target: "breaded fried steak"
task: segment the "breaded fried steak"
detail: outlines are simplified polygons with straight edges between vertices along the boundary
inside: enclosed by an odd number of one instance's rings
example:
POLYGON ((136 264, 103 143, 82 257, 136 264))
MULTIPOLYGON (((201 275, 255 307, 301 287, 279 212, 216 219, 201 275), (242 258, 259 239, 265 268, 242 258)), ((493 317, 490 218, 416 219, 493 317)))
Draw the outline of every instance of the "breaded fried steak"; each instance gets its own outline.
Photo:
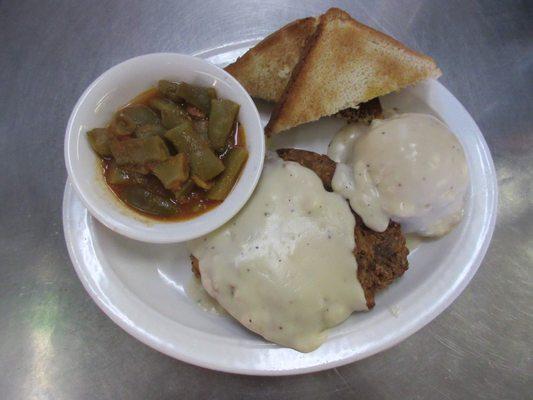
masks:
MULTIPOLYGON (((386 287, 403 274, 408 268, 407 256, 409 252, 399 224, 391 221, 387 229, 382 233, 374 231, 366 227, 359 216, 353 212, 356 220, 355 231, 355 239, 356 247, 354 251, 358 265, 357 276, 363 288, 368 308, 372 308, 375 304, 374 297, 376 292, 386 287)), ((308 151, 296 149, 278 149, 278 154, 284 161, 293 161, 314 171, 321 179, 326 190, 331 191, 331 182, 337 165, 329 157, 308 151)), ((196 276, 200 277, 199 264, 197 259, 191 255, 192 269, 196 276)))

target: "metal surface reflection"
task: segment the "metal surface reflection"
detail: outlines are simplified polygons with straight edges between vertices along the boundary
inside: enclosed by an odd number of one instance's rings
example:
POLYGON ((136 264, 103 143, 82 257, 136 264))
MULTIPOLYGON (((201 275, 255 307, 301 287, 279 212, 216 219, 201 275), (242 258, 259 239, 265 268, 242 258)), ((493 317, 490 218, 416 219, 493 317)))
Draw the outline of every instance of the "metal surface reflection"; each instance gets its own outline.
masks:
POLYGON ((531 69, 533 58, 531 43, 532 10, 529 2, 488 0, 483 2, 406 0, 365 2, 333 1, 359 19, 436 58, 444 73, 440 81, 458 97, 478 123, 492 151, 498 173, 500 188, 499 216, 493 242, 484 263, 463 295, 434 322, 396 347, 358 363, 317 374, 287 378, 264 379, 223 374, 189 366, 153 351, 114 325, 89 299, 73 270, 60 232, 61 202, 66 175, 62 157, 64 128, 75 101, 91 81, 112 65, 136 55, 161 51, 192 52, 266 35, 290 20, 321 13, 332 3, 316 0, 256 2, 239 0, 194 2, 132 2, 104 0, 89 6, 81 2, 46 2, 31 0, 20 2, 0 2, 0 50, 1 90, 0 137, 2 180, 0 190, 0 363, 0 397, 7 399, 112 399, 205 398, 228 399, 248 397, 267 399, 294 398, 354 399, 443 398, 525 399, 533 386, 533 319, 529 311, 533 302, 532 262, 533 258, 532 164, 531 69))

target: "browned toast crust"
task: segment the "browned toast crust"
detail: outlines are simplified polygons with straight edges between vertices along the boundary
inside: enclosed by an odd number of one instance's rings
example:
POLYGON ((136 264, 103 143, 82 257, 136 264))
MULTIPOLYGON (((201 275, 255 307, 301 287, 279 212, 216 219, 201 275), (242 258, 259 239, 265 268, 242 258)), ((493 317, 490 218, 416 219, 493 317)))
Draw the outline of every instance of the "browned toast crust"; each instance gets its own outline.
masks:
POLYGON ((295 68, 280 100, 276 105, 264 132, 270 136, 306 122, 311 122, 325 116, 333 114, 347 107, 353 107, 425 79, 440 76, 440 71, 431 58, 410 49, 396 40, 356 21, 350 15, 339 9, 333 8, 322 15, 314 34, 308 39, 303 55, 295 68))
POLYGON ((269 121, 265 127, 265 135, 270 137, 273 132, 275 124, 278 120, 285 107, 291 107, 291 103, 292 99, 289 95, 294 89, 296 92, 303 83, 299 78, 301 72, 308 68, 308 64, 306 61, 310 53, 310 51, 316 43, 321 34, 323 28, 322 24, 319 23, 314 33, 308 38, 300 60, 293 70, 289 81, 280 99, 276 104, 271 114, 269 121))
POLYGON ((273 102, 277 102, 282 95, 289 80, 292 71, 299 60, 308 38, 316 30, 317 18, 309 17, 291 22, 268 36, 240 57, 233 63, 227 66, 225 70, 236 78, 248 92, 251 96, 273 102))

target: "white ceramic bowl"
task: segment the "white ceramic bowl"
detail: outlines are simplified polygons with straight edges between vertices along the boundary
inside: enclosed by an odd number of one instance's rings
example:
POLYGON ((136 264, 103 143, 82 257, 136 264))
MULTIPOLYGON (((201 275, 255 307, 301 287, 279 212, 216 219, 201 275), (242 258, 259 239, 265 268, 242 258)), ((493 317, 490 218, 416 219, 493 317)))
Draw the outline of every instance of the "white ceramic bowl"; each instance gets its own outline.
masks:
POLYGON ((65 160, 69 178, 80 198, 91 214, 110 229, 130 238, 150 243, 169 243, 186 241, 198 237, 216 229, 236 214, 250 197, 260 177, 265 153, 265 144, 263 130, 259 114, 254 103, 243 87, 230 75, 220 68, 205 60, 186 55, 173 53, 156 53, 136 57, 119 64, 106 71, 85 90, 72 111, 66 131, 65 140, 65 160), (245 130, 249 158, 238 182, 223 203, 206 213, 189 220, 173 222, 163 222, 145 217, 131 210, 119 201, 106 185, 99 167, 99 158, 92 150, 86 137, 86 132, 93 128, 107 125, 115 111, 142 92, 157 85, 159 79, 165 79, 215 87, 220 97, 227 98, 240 104, 239 120, 245 130))

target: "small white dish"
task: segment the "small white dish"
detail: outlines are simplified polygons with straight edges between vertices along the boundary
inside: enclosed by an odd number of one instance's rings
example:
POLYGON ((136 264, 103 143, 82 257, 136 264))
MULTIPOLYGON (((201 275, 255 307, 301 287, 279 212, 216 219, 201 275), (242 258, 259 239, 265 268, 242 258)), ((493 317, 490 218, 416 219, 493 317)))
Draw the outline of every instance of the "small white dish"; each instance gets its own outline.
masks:
POLYGON ((111 230, 133 239, 153 243, 172 243, 181 242, 198 237, 214 230, 226 222, 240 210, 253 192, 261 173, 265 152, 264 134, 257 108, 245 89, 228 73, 206 60, 187 55, 172 53, 155 53, 132 58, 109 69, 94 81, 84 92, 76 104, 68 122, 65 138, 65 160, 69 178, 79 197, 92 215, 111 230), (156 85, 159 79, 165 79, 215 87, 219 96, 240 103, 239 120, 245 131, 249 158, 237 183, 225 201, 210 211, 189 220, 166 222, 148 218, 136 213, 121 203, 106 185, 99 164, 99 157, 92 151, 85 134, 90 129, 107 125, 115 111, 139 94, 156 85))
MULTIPOLYGON (((476 272, 488 248, 496 220, 497 192, 496 176, 490 152, 482 134, 472 118, 456 98, 438 81, 428 81, 383 98, 384 107, 398 107, 400 112, 429 112, 444 121, 458 137, 465 150, 471 178, 464 219, 450 234, 438 240, 422 243, 409 257, 410 269, 391 286, 376 295, 376 307, 367 313, 354 313, 348 320, 331 330, 327 341, 312 353, 302 353, 267 342, 228 317, 205 312, 186 291, 192 277, 190 259, 185 244, 159 245, 135 242, 111 231, 91 218, 68 181, 65 190, 63 209, 63 221, 66 243, 75 269, 88 293, 103 311, 122 328, 142 342, 165 354, 192 364, 221 371, 254 375, 290 375, 323 370, 356 361, 386 349, 400 342, 434 319, 459 296, 476 272)), ((324 119, 318 122, 305 125, 272 140, 270 147, 295 147, 324 153, 331 138, 343 122, 337 119, 324 119)), ((216 49, 202 55, 222 65, 233 60, 256 42, 246 42, 216 49)), ((259 108, 263 122, 267 121, 272 107, 260 101, 259 108)))

